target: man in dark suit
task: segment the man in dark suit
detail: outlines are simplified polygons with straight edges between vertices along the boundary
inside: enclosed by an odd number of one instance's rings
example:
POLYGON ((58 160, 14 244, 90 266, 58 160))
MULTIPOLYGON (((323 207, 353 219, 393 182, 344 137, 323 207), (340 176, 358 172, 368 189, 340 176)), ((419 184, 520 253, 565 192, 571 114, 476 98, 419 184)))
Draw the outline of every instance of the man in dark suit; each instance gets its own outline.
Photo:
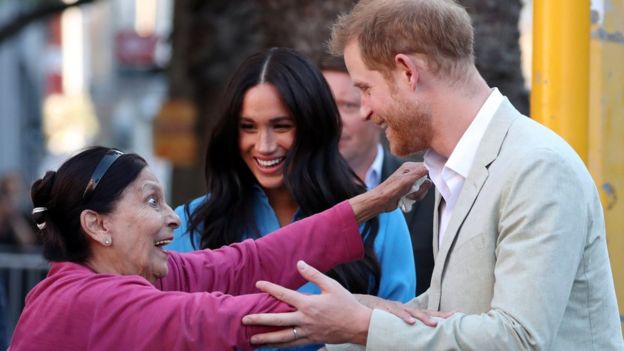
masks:
MULTIPOLYGON (((391 175, 406 159, 398 158, 390 153, 386 146, 382 145, 380 128, 372 122, 364 120, 360 114, 360 93, 351 80, 343 60, 332 56, 323 59, 320 63, 321 70, 331 89, 336 101, 341 116, 343 127, 340 143, 340 152, 355 172, 366 184, 369 189, 374 187, 391 175)), ((414 203, 411 211, 404 215, 411 234, 417 277, 416 296, 426 291, 429 286, 434 262, 432 244, 433 222, 433 212, 435 196, 435 191, 430 190, 424 200, 414 203)), ((422 155, 416 155, 408 160, 422 161, 422 155)))
MULTIPOLYGON (((435 198, 435 190, 431 188, 424 199, 414 203, 410 212, 404 214, 411 236, 417 275, 417 282, 416 297, 424 292, 429 288, 434 264, 434 259, 432 247, 433 233, 433 213, 435 198)), ((382 166, 381 177, 382 182, 386 179, 406 160, 398 158, 390 153, 386 146, 384 148, 384 154, 382 166)), ((422 155, 415 156, 417 161, 422 161, 422 155)))

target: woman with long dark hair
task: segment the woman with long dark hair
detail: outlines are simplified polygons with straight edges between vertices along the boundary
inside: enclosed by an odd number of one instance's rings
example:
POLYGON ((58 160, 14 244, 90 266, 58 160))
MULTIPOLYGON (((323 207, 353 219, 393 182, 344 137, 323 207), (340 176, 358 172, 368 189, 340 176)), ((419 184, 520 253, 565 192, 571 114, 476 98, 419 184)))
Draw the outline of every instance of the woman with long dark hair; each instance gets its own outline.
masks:
MULTIPOLYGON (((207 194, 177 209, 182 220, 169 249, 183 251, 219 247, 249 238, 258 238, 289 223, 322 211, 344 200, 366 191, 366 187, 350 168, 338 151, 341 127, 340 117, 331 92, 319 70, 306 58, 292 49, 273 48, 249 57, 237 70, 226 88, 221 115, 209 140, 205 163, 207 194)), ((336 267, 329 274, 353 293, 374 294, 389 299, 407 301, 415 295, 415 274, 409 233, 403 217, 398 211, 383 214, 368 221, 361 227, 366 253, 364 259, 336 267)), ((308 284, 300 290, 311 293, 319 293, 318 287, 308 284)))

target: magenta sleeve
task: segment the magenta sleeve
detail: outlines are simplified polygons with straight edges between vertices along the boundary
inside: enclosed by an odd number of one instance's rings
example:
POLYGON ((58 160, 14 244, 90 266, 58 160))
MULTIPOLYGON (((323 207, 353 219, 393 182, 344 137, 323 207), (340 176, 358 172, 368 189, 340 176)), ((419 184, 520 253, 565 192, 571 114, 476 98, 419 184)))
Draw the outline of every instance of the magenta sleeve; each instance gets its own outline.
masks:
POLYGON ((192 292, 205 291, 217 291, 234 295, 258 292, 254 284, 259 280, 267 280, 291 288, 297 288, 305 282, 296 269, 296 261, 302 260, 324 272, 339 264, 344 263, 363 257, 363 245, 356 220, 348 201, 344 201, 328 210, 293 223, 278 230, 272 234, 256 240, 248 240, 215 250, 203 250, 185 254, 171 253, 169 260, 169 274, 156 285, 163 290, 171 290, 192 292))

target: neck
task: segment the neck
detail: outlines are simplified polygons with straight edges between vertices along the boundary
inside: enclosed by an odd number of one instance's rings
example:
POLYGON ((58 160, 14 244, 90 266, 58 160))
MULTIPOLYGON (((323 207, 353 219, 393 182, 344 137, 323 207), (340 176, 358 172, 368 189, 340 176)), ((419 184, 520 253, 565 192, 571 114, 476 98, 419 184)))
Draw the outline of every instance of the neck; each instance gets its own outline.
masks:
POLYGON ((265 192, 269 201, 269 203, 274 210, 278 218, 281 227, 282 227, 292 222, 292 219, 298 207, 297 203, 292 195, 285 186, 283 186, 277 189, 264 189, 265 192))
POLYGON ((378 143, 375 143, 367 152, 361 155, 356 156, 348 160, 350 166, 361 180, 365 181, 366 175, 377 155, 377 147, 378 143))
POLYGON ((468 128, 491 93, 491 89, 477 71, 474 66, 463 81, 450 84, 441 83, 436 87, 431 99, 434 131, 431 143, 431 148, 439 154, 448 158, 463 135, 468 128))
POLYGON ((102 274, 123 275, 125 270, 120 265, 121 260, 111 256, 114 251, 110 248, 103 247, 97 244, 93 244, 95 245, 91 245, 91 254, 84 263, 87 267, 91 268, 94 272, 102 274))

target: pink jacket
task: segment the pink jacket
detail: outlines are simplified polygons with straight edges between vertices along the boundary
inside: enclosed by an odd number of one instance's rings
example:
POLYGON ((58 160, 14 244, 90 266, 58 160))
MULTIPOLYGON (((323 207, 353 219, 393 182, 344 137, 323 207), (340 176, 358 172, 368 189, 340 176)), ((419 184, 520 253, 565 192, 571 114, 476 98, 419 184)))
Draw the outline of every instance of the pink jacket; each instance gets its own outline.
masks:
POLYGON ((47 277, 30 291, 26 299, 26 305, 18 322, 9 350, 211 350, 250 349, 249 336, 267 329, 241 325, 241 317, 251 313, 288 311, 290 307, 255 289, 255 282, 263 279, 295 289, 305 282, 295 269, 296 260, 302 259, 324 272, 336 265, 360 258, 363 254, 363 248, 354 214, 346 201, 326 211, 286 226, 276 233, 254 241, 249 240, 216 250, 206 250, 185 254, 169 253, 169 274, 154 285, 139 276, 126 276, 98 274, 83 265, 67 262, 53 263, 47 277))

